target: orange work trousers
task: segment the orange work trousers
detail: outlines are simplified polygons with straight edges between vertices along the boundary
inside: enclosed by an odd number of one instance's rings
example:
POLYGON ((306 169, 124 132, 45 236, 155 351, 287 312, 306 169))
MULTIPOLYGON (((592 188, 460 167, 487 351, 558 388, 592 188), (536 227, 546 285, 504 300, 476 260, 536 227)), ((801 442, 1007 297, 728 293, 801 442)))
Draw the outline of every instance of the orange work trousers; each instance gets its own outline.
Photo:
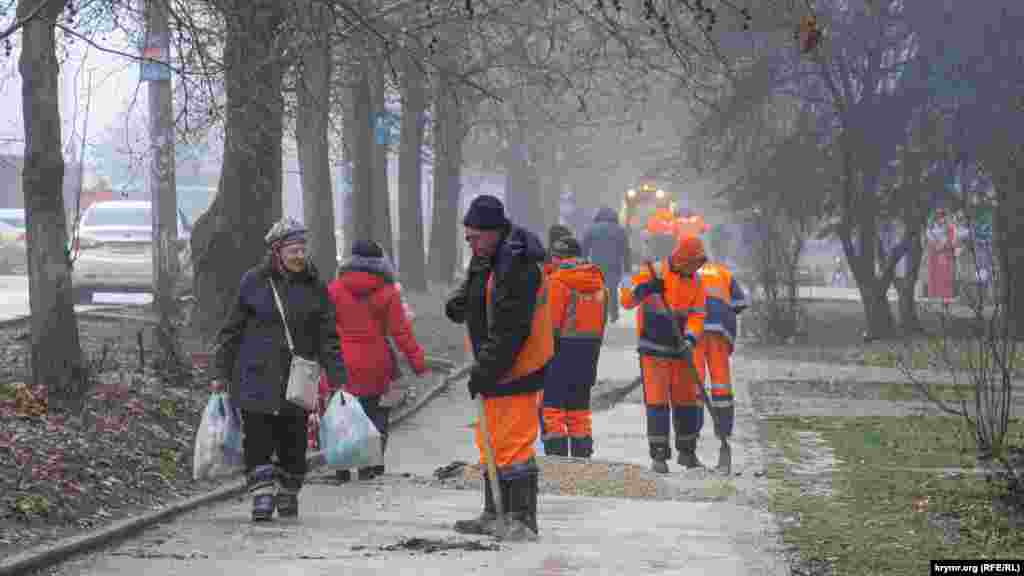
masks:
POLYGON ((682 450, 687 443, 697 438, 703 425, 703 405, 696 380, 688 360, 641 355, 640 359, 647 419, 647 432, 651 459, 664 461, 670 457, 670 441, 671 429, 675 430, 677 450, 682 450))
MULTIPOLYGON (((535 443, 539 434, 539 413, 538 409, 541 391, 500 397, 486 398, 484 407, 491 444, 494 450, 495 462, 500 480, 514 477, 527 471, 532 464, 535 454, 535 443)), ((480 463, 486 467, 487 461, 483 435, 478 421, 475 427, 475 442, 480 454, 480 463)))
POLYGON ((731 436, 734 424, 734 415, 733 392, 731 378, 731 355, 734 347, 725 335, 711 331, 703 334, 694 350, 694 361, 700 374, 702 385, 710 376, 710 390, 709 399, 711 403, 710 408, 715 411, 718 424, 716 435, 720 437, 726 437, 731 436))

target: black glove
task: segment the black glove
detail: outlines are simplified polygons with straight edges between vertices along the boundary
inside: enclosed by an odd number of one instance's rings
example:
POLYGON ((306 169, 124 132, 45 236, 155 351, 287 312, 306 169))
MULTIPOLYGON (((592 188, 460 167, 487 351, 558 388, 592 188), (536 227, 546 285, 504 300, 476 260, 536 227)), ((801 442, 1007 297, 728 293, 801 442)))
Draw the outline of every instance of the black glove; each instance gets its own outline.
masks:
POLYGON ((487 377, 476 367, 471 370, 468 385, 468 387, 471 398, 475 399, 478 394, 485 395, 492 390, 492 386, 487 377))
POLYGON ((634 288, 634 295, 637 299, 642 300, 651 295, 664 293, 665 289, 664 281, 659 278, 653 278, 645 282, 638 285, 634 288))

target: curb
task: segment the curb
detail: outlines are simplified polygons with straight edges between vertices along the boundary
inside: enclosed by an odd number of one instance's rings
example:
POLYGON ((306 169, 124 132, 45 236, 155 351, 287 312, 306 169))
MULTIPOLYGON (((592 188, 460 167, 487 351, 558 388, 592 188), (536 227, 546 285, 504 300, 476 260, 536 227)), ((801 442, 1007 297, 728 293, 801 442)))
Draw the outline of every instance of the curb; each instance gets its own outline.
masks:
MULTIPOLYGON (((44 568, 61 562, 72 556, 136 534, 152 526, 208 504, 216 503, 243 494, 246 490, 245 481, 236 481, 233 485, 224 486, 211 491, 167 506, 158 510, 118 521, 97 531, 70 537, 40 549, 30 550, 0 560, 0 576, 10 576, 44 568)), ((416 413, 452 383, 464 377, 472 364, 465 364, 455 368, 455 364, 444 359, 430 358, 429 362, 438 367, 446 368, 450 366, 454 369, 428 390, 410 407, 397 413, 390 421, 390 426, 396 426, 416 413)), ((323 455, 322 450, 307 455, 307 462, 313 470, 322 465, 323 455)))

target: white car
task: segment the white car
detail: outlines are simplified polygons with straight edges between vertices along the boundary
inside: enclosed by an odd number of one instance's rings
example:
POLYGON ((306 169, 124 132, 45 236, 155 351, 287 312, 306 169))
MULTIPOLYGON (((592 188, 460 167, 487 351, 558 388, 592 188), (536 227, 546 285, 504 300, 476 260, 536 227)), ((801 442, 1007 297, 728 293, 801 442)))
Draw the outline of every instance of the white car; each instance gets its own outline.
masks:
MULTIPOLYGON (((78 301, 91 301, 94 292, 153 292, 152 231, 152 207, 150 201, 100 201, 92 204, 83 214, 72 248, 72 281, 78 301)), ((191 230, 179 209, 178 220, 178 250, 181 275, 178 280, 178 292, 184 291, 191 286, 192 278, 191 258, 188 240, 191 230)))

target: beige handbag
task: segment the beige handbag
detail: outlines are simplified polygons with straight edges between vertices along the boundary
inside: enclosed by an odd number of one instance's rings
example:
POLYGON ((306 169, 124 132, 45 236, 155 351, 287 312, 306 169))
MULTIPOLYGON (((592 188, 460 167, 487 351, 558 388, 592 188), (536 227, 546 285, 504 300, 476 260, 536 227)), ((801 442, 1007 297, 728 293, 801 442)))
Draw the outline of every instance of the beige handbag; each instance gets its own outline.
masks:
POLYGON ((276 304, 284 325, 288 344, 292 357, 289 370, 288 382, 285 396, 287 401, 302 407, 308 411, 312 411, 316 409, 318 397, 318 391, 321 369, 319 362, 305 358, 296 354, 290 328, 287 321, 285 311, 273 280, 270 281, 276 304))

